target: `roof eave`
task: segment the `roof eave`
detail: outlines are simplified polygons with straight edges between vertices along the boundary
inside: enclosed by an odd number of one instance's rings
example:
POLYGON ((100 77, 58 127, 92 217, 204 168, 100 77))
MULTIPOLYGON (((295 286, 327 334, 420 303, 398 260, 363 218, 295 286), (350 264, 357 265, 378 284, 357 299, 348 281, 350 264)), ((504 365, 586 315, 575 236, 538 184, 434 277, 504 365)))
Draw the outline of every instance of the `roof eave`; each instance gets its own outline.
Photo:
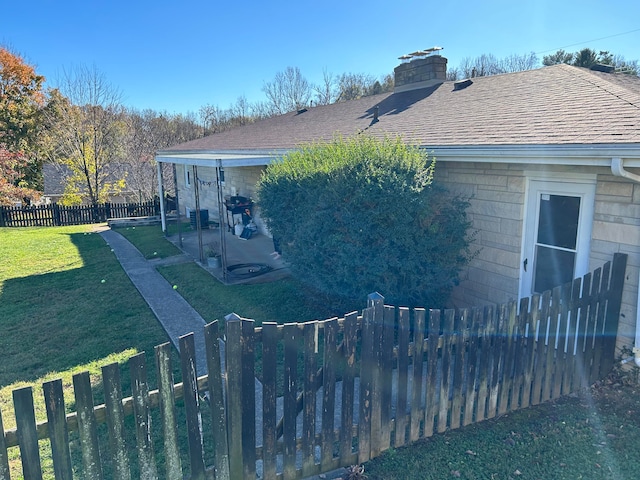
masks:
MULTIPOLYGON (((441 145, 426 145, 420 146, 441 161, 462 162, 532 164, 545 164, 583 166, 610 166, 612 158, 623 158, 627 167, 640 167, 640 143, 628 144, 573 144, 551 145, 544 144, 534 145, 473 145, 463 146, 441 145)), ((277 149, 268 151, 226 150, 196 150, 174 151, 170 150, 158 151, 155 158, 157 162, 210 167, 213 166, 232 167, 268 165, 294 149, 277 149)))
POLYGON ((547 164, 585 166, 610 166, 612 158, 622 158, 628 167, 640 167, 640 142, 630 144, 595 144, 533 145, 485 145, 453 146, 445 145, 421 146, 439 160, 456 162, 505 163, 547 164))
POLYGON ((164 163, 171 163, 181 165, 192 165, 208 167, 216 166, 227 167, 260 166, 269 164, 286 154, 289 150, 279 149, 278 150, 262 151, 219 150, 213 151, 194 150, 176 151, 158 151, 155 158, 157 162, 164 163))

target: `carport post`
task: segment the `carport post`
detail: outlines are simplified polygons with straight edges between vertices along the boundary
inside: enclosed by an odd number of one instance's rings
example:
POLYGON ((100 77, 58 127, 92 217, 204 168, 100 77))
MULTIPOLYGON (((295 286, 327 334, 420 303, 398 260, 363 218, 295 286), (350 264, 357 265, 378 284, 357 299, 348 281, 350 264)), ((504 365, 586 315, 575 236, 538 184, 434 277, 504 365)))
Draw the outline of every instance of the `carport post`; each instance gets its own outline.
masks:
POLYGON ((160 205, 160 209, 162 230, 165 235, 167 231, 166 226, 166 217, 164 199, 163 184, 163 180, 162 163, 157 161, 158 192, 159 199, 160 205))
POLYGON ((205 258, 202 237, 202 229, 200 211, 199 183, 197 166, 195 165, 192 166, 194 179, 193 185, 194 183, 195 208, 196 212, 195 211, 196 216, 195 221, 196 224, 198 241, 200 262, 204 263, 206 259, 205 258))

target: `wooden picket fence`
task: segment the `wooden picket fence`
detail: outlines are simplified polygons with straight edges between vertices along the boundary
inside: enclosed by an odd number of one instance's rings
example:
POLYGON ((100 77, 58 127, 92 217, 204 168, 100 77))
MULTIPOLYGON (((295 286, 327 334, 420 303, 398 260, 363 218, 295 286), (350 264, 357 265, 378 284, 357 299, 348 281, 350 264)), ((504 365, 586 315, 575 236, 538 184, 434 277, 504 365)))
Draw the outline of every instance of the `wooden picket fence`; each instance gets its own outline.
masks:
POLYGON ((111 218, 120 218, 150 216, 159 215, 160 209, 158 199, 140 203, 104 203, 96 205, 65 206, 55 203, 48 205, 16 207, 10 207, 0 206, 0 227, 62 226, 88 224, 105 222, 111 218))
POLYGON ((9 479, 8 450, 19 447, 25 480, 42 478, 39 440, 49 439, 56 479, 71 479, 81 467, 84 478, 103 479, 103 466, 108 464, 114 478, 131 478, 133 450, 139 478, 298 479, 369 460, 388 449, 566 395, 586 387, 607 375, 614 365, 616 336, 627 257, 616 253, 613 261, 573 282, 527 299, 493 307, 443 311, 389 307, 378 293, 369 296, 367 309, 328 320, 280 325, 269 322, 254 329, 254 321, 229 314, 222 333, 217 321, 204 327, 208 375, 197 378, 193 333, 180 338, 181 384, 173 381, 170 345, 156 347, 157 387, 150 388, 143 353, 130 359, 132 397, 122 399, 118 365, 103 367, 104 404, 94 406, 88 372, 73 377, 76 412, 66 414, 60 380, 43 384, 48 421, 36 424, 31 387, 13 391, 17 428, 3 433, 0 417, 0 480, 9 479), (69 433, 76 430, 82 454, 82 467, 72 466, 69 433), (163 433, 161 447, 153 444, 152 413, 158 411, 163 433), (135 445, 128 448, 125 439, 126 418, 134 416, 135 445), (108 447, 99 446, 98 426, 107 424, 108 447), (157 468, 157 456, 164 458, 164 468, 157 468))

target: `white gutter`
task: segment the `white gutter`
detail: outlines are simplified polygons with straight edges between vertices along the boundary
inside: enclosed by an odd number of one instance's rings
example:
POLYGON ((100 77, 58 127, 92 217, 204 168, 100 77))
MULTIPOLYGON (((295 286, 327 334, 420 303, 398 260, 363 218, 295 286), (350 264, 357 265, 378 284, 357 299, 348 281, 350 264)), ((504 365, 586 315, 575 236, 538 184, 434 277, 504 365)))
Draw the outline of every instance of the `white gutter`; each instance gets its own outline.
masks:
MULTIPOLYGON (((611 161, 611 170, 614 176, 625 178, 636 183, 640 183, 640 175, 635 174, 625 170, 624 163, 621 157, 614 157, 611 161)), ((639 276, 639 287, 637 307, 636 318, 636 331, 633 351, 635 364, 640 368, 640 273, 639 276)), ((626 363, 631 359, 627 359, 624 363, 626 363)))

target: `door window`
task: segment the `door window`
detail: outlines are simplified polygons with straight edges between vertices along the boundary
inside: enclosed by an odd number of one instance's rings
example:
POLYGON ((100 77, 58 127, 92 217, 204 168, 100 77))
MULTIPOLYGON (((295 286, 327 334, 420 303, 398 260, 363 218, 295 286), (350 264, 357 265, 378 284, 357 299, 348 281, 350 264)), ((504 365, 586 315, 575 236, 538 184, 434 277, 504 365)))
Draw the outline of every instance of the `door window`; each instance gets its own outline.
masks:
POLYGON ((533 291, 539 293, 572 280, 574 274, 581 197, 546 194, 542 193, 539 198, 538 229, 535 249, 534 286, 533 291))
POLYGON ((565 180, 559 181, 554 178, 530 178, 528 182, 528 193, 526 205, 520 290, 520 297, 543 292, 570 281, 588 272, 588 264, 595 192, 595 175, 593 179, 579 177, 575 181, 565 180))

